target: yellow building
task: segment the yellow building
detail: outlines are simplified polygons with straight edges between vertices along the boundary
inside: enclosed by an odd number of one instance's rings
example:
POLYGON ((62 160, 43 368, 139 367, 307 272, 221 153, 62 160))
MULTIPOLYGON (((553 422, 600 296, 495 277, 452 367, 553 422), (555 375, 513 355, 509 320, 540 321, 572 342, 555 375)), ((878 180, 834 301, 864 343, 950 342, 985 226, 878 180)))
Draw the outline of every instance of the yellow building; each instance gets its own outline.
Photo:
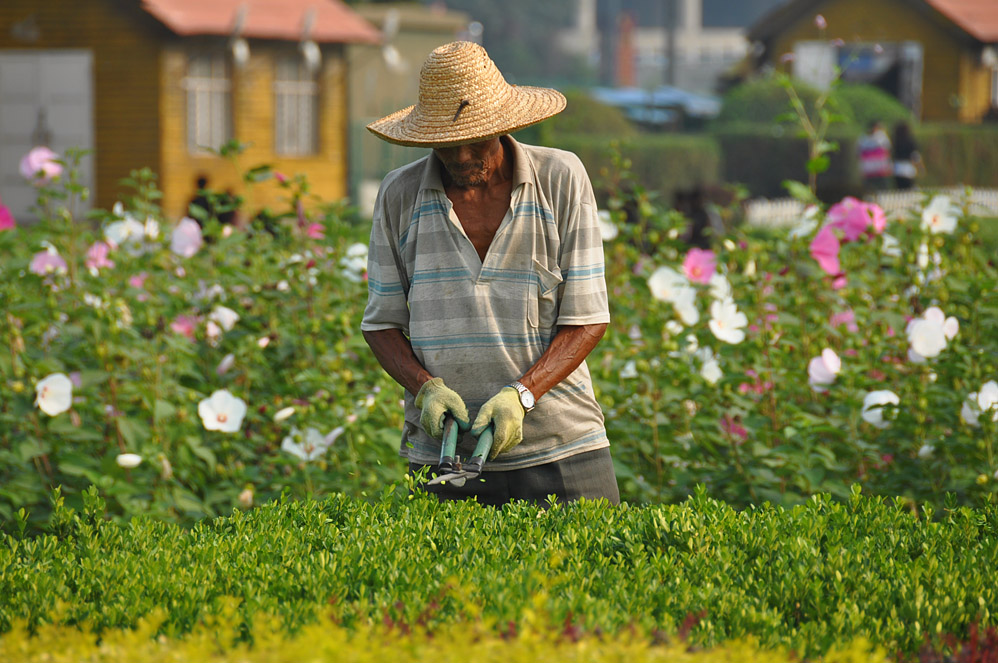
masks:
MULTIPOLYGON (((164 213, 173 219, 184 214, 199 175, 207 176, 211 189, 243 192, 240 174, 232 164, 208 151, 234 139, 251 145, 240 158, 241 168, 266 163, 289 175, 302 173, 308 176, 313 192, 330 201, 346 196, 348 183, 348 124, 346 43, 379 43, 380 32, 338 0, 3 0, 0 4, 0 196, 17 216, 25 217, 35 194, 18 174, 18 161, 33 145, 46 144, 61 154, 69 147, 91 148, 94 155, 83 162, 83 182, 93 190, 93 205, 109 209, 122 193, 118 182, 133 169, 148 167, 158 174, 164 213)), ((278 204, 278 188, 262 187, 246 204, 253 208, 278 204)))
POLYGON ((753 44, 758 66, 789 67, 794 75, 821 87, 827 86, 839 67, 843 80, 872 83, 892 93, 924 120, 977 122, 991 109, 998 108, 998 0, 791 0, 760 19, 749 31, 748 38, 753 44))

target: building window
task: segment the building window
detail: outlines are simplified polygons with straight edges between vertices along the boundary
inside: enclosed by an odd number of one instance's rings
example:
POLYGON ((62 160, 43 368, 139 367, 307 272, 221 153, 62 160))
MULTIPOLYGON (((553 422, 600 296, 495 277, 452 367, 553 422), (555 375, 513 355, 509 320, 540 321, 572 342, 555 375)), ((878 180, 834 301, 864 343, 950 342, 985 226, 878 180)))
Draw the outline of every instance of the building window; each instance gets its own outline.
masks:
POLYGON ((274 87, 275 103, 275 152, 280 155, 297 156, 311 155, 318 152, 319 85, 316 72, 310 72, 302 58, 296 55, 277 58, 274 87))
POLYGON ((185 84, 187 95, 187 134, 188 148, 192 153, 203 152, 208 148, 217 149, 232 138, 231 97, 231 80, 228 59, 222 54, 199 54, 190 56, 185 84))

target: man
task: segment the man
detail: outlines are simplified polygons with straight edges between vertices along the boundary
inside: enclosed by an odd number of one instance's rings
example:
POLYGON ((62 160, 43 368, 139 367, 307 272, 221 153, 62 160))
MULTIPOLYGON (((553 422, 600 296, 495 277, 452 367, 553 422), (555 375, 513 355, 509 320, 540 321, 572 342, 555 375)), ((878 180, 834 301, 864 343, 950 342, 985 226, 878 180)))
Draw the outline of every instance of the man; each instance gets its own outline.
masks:
POLYGON ((480 480, 429 487, 441 500, 473 497, 486 504, 500 505, 517 498, 542 503, 552 494, 563 500, 601 497, 620 502, 601 411, 596 401, 585 359, 603 335, 609 319, 597 209, 586 171, 575 154, 519 144, 506 134, 555 115, 565 107, 565 97, 553 89, 509 86, 480 45, 455 41, 432 52, 421 70, 418 103, 367 126, 374 134, 393 143, 432 148, 430 155, 390 173, 382 183, 375 206, 369 256, 369 298, 362 324, 364 336, 383 368, 406 389, 401 455, 408 458, 411 472, 425 466, 437 470, 445 414, 453 416, 462 432, 458 454, 467 459, 482 429, 494 427, 494 444, 480 480))

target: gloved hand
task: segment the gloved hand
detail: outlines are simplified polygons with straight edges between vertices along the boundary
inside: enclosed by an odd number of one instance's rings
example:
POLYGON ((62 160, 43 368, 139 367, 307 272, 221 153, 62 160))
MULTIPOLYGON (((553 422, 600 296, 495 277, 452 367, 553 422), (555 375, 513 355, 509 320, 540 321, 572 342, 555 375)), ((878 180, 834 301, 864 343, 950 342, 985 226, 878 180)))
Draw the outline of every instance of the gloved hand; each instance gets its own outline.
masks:
POLYGON ((472 426, 471 432, 476 437, 492 423, 494 427, 493 445, 489 455, 489 460, 494 459, 497 455, 513 448, 522 441, 523 420, 525 413, 521 404, 518 391, 512 387, 504 387, 482 406, 472 426))
POLYGON ((421 408, 420 423, 425 432, 435 439, 442 439, 445 414, 449 412, 454 418, 460 430, 467 431, 469 427, 469 417, 467 408, 463 400, 457 393, 446 386, 442 378, 437 377, 429 380, 423 384, 415 398, 415 405, 421 408))

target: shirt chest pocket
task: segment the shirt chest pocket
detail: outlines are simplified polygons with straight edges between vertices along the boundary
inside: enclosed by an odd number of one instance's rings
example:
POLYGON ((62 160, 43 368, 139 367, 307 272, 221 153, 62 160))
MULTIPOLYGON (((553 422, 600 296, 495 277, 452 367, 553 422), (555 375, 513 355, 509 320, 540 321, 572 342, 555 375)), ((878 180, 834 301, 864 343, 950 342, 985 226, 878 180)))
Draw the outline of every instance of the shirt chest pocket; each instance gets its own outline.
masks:
POLYGON ((533 265, 535 277, 529 288, 528 298, 527 319, 531 327, 548 330, 554 327, 558 314, 558 302, 559 286, 563 283, 563 278, 560 270, 555 266, 553 271, 541 265, 538 261, 534 260, 533 265))

